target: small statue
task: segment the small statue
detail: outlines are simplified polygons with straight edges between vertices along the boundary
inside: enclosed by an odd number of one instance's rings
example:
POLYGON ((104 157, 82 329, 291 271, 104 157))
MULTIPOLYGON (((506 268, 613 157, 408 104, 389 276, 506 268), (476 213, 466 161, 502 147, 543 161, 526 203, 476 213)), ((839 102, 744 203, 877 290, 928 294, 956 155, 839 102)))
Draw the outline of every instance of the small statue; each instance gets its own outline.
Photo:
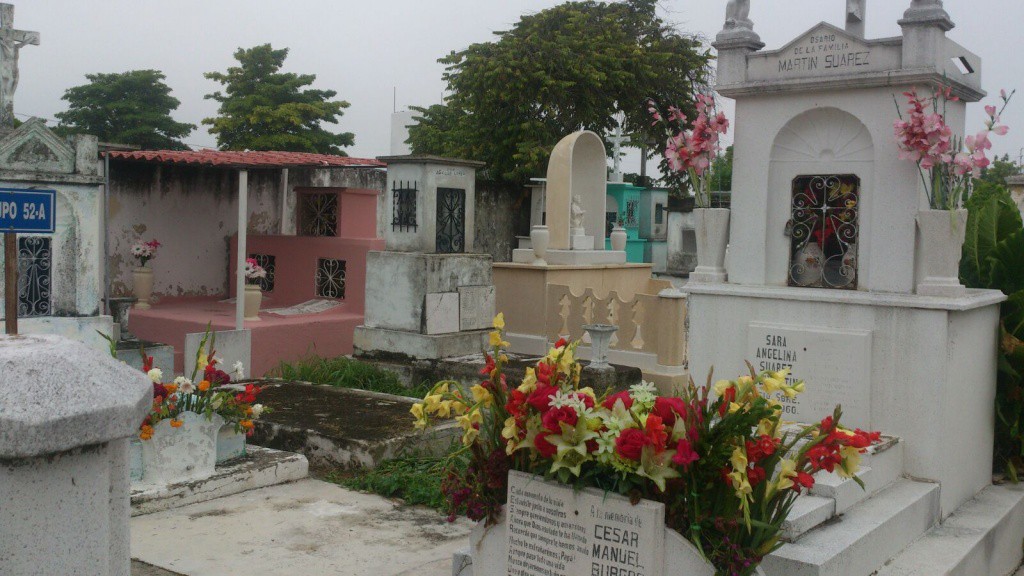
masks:
POLYGON ((749 0, 729 0, 727 7, 725 28, 728 29, 738 28, 752 30, 753 26, 753 22, 749 19, 750 5, 749 0))
POLYGON ((846 30, 852 34, 859 37, 864 37, 865 33, 865 24, 866 0, 847 0, 846 30))
POLYGON ((571 227, 574 232, 579 230, 581 234, 584 227, 584 221, 585 211, 582 207, 580 199, 578 195, 573 195, 572 199, 570 223, 571 227))

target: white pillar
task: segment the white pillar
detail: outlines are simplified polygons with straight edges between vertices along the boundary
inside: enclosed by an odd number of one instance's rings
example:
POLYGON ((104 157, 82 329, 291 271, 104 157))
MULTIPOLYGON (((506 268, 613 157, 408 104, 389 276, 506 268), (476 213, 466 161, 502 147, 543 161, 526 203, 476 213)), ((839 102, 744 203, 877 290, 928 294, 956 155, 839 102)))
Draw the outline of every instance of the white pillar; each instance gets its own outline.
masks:
POLYGON ((75 341, 57 336, 0 337, 0 469, 0 575, 23 576, 42 574, 85 574, 101 576, 130 576, 128 438, 136 433, 152 403, 152 384, 143 373, 75 341))
POLYGON ((236 265, 236 313, 235 330, 242 330, 244 322, 244 296, 246 282, 245 275, 245 266, 247 251, 246 241, 247 237, 247 217, 248 175, 247 170, 240 170, 238 180, 238 231, 236 265))

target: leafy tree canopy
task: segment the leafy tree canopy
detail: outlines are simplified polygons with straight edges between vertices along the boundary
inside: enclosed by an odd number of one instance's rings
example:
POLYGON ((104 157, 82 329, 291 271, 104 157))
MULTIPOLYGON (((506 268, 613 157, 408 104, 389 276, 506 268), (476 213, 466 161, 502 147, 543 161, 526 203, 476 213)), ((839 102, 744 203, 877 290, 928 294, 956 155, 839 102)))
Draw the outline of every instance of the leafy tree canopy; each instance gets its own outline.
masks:
POLYGON ((234 55, 240 65, 228 68, 227 72, 208 72, 204 76, 223 85, 225 89, 205 96, 220 103, 219 115, 202 121, 217 138, 218 146, 224 150, 277 150, 345 155, 341 148, 354 144, 354 134, 348 133, 333 134, 322 127, 322 121, 336 124, 350 104, 345 101, 333 101, 336 91, 305 88, 315 81, 316 75, 280 72, 289 49, 274 50, 269 43, 247 49, 238 49, 234 55))
POLYGON ((85 75, 89 83, 67 89, 62 99, 68 102, 68 111, 55 114, 59 122, 57 129, 63 132, 89 133, 96 136, 102 141, 138 145, 145 149, 187 149, 181 139, 189 135, 196 127, 192 124, 176 122, 170 115, 180 104, 179 100, 171 96, 171 89, 164 83, 165 75, 158 70, 134 70, 120 73, 102 73, 85 75))
POLYGON ((979 180, 985 182, 999 186, 1005 186, 1007 177, 1019 174, 1021 167, 1015 162, 1011 160, 1008 154, 1005 154, 1001 157, 994 157, 992 163, 982 171, 981 178, 976 180, 976 185, 979 180))
POLYGON ((641 142, 655 136, 645 106, 648 99, 666 103, 692 102, 694 91, 707 84, 710 56, 698 38, 680 34, 656 14, 656 0, 627 0, 623 2, 570 2, 521 18, 510 31, 496 32, 497 41, 476 44, 442 58, 449 93, 443 105, 412 109, 420 112, 419 123, 410 128, 410 142, 414 151, 487 161, 489 179, 519 182, 545 173, 549 152, 562 137, 585 128, 605 135, 615 127, 614 113, 620 109, 625 115, 625 130, 641 142))

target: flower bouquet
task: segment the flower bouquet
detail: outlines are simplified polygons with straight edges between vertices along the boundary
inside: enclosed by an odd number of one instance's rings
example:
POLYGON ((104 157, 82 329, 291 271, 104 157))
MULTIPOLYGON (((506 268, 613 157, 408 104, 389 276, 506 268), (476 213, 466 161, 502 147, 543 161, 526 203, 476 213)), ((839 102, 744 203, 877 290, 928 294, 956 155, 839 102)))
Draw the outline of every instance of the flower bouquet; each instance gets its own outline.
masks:
MULTIPOLYGON (((190 377, 177 377, 171 383, 164 382, 163 371, 153 366, 153 359, 143 352, 143 369, 153 382, 153 401, 151 410, 140 426, 139 437, 142 442, 144 476, 147 481, 161 479, 167 481, 212 474, 215 463, 228 459, 217 456, 218 442, 233 433, 239 435, 243 443, 242 449, 231 448, 232 457, 244 454, 244 437, 252 434, 255 427, 254 422, 270 410, 257 403, 257 397, 261 390, 256 384, 232 385, 232 375, 218 368, 219 361, 213 348, 215 339, 208 329, 197 352, 196 365, 190 377), (196 381, 201 372, 201 380, 196 381), (209 343, 210 352, 206 352, 209 343)), ((237 362, 232 373, 238 380, 244 377, 242 364, 237 362)))
POLYGON ((519 470, 577 488, 591 487, 629 497, 634 502, 645 499, 666 505, 666 525, 688 539, 721 574, 752 575, 764 556, 781 546, 780 529, 799 493, 814 486, 814 472, 825 470, 861 482, 856 476, 862 454, 880 435, 841 427, 839 408, 815 425, 784 426, 781 404, 771 396, 779 394, 792 398, 804 391, 805 383, 792 380, 785 371, 750 374, 697 387, 692 381, 676 396, 660 396, 653 384, 643 383, 614 394, 598 396, 592 389, 580 386, 580 366, 575 359, 576 344, 562 340, 527 373, 519 386, 507 383, 503 316, 498 314, 491 337, 492 352, 482 373, 487 378, 464 394, 455 382, 441 382, 411 410, 418 427, 426 427, 432 418, 455 418, 463 429, 462 448, 453 454, 442 489, 448 500, 449 520, 464 515, 475 521, 496 522, 506 500, 508 470, 519 470), (459 458, 465 462, 465 474, 456 465, 459 458))
POLYGON ((697 115, 688 129, 688 118, 679 107, 669 106, 664 114, 653 100, 648 101, 648 111, 653 120, 653 125, 662 125, 666 135, 666 142, 663 154, 663 173, 680 188, 684 183, 693 189, 696 207, 701 208, 711 208, 711 189, 712 164, 719 154, 721 147, 720 138, 728 132, 730 124, 724 113, 717 110, 715 99, 710 95, 698 94, 695 104, 697 115))
POLYGON ((162 244, 154 239, 147 242, 137 241, 131 248, 131 254, 138 262, 138 266, 132 271, 134 293, 137 299, 136 308, 143 309, 149 309, 153 286, 153 271, 145 265, 156 256, 157 251, 162 244))
POLYGON ((259 320, 259 312, 262 301, 262 289, 261 280, 265 279, 267 275, 266 271, 254 258, 247 258, 245 264, 244 273, 246 281, 244 296, 244 319, 252 321, 259 320))
POLYGON ((161 247, 161 243, 155 239, 146 242, 138 241, 131 248, 131 253, 134 258, 138 260, 139 267, 145 267, 148 261, 156 257, 157 250, 161 247))

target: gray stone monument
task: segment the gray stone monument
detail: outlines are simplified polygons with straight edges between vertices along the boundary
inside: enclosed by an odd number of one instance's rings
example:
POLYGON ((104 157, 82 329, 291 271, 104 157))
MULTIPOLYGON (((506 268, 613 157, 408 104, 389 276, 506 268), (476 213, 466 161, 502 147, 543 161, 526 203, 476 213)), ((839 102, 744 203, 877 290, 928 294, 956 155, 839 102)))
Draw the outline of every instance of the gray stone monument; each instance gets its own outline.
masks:
POLYGON ((0 5, 0 127, 6 130, 12 129, 14 125, 14 118, 13 97, 17 87, 19 78, 18 60, 20 49, 26 45, 40 45, 40 33, 13 29, 14 11, 14 5, 5 3, 0 5))
POLYGON ((150 408, 153 386, 144 374, 83 345, 57 336, 0 337, 0 503, 0 575, 23 576, 42 574, 83 574, 107 576, 128 576, 130 572, 129 527, 129 437, 133 436, 150 408))

